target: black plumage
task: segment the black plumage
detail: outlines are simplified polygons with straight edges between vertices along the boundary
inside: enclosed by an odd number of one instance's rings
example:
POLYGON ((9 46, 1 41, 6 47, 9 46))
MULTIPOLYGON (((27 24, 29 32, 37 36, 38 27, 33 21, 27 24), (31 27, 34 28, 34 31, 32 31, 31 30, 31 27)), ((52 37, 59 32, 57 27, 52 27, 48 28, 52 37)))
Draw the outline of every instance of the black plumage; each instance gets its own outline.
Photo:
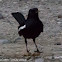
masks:
POLYGON ((37 47, 36 43, 35 42, 35 38, 39 36, 42 31, 43 33, 43 24, 40 20, 38 16, 38 9, 37 8, 33 8, 29 10, 27 19, 25 19, 23 15, 19 12, 16 12, 12 13, 13 17, 16 19, 19 24, 18 31, 19 29, 18 33, 21 37, 22 34, 25 39, 26 46, 27 52, 29 52, 27 46, 27 39, 31 39, 29 38, 33 39, 33 43, 34 42, 37 49, 37 52, 40 52, 37 47))

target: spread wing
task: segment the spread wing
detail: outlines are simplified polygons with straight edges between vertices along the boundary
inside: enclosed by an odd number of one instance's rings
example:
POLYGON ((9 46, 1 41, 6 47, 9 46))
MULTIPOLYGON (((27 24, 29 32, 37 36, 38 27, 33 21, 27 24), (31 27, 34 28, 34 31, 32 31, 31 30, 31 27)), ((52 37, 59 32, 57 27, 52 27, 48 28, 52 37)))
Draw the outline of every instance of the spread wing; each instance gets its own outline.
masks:
POLYGON ((23 15, 19 12, 15 12, 10 14, 12 14, 12 15, 20 25, 24 24, 25 23, 25 19, 23 15))

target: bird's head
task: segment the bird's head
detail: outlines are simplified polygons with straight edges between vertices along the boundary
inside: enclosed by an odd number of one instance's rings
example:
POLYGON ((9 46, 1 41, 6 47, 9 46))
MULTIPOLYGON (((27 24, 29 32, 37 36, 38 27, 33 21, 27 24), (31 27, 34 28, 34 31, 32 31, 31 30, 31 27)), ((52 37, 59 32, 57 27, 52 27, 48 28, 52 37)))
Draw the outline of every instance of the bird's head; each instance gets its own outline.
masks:
POLYGON ((38 18, 38 8, 34 8, 30 9, 28 14, 28 18, 38 18))

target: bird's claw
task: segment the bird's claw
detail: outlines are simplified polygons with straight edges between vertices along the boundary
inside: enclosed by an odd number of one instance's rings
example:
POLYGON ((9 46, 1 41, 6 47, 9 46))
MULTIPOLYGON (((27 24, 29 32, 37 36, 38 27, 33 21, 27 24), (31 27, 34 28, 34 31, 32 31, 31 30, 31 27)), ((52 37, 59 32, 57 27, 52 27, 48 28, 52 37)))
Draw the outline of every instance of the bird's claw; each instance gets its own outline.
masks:
POLYGON ((31 53, 29 51, 31 50, 27 50, 27 53, 31 53))
POLYGON ((33 52, 41 53, 43 53, 38 50, 33 52))

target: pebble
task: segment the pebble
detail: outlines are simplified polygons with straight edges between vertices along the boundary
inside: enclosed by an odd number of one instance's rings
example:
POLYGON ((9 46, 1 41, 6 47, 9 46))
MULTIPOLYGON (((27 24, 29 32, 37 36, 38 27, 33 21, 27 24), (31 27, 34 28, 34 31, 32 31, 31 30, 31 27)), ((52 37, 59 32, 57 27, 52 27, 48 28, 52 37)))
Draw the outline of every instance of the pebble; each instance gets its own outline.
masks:
POLYGON ((0 15, 0 19, 3 19, 3 15, 1 13, 0 15))
POLYGON ((62 18, 62 15, 58 15, 58 18, 62 18))
POLYGON ((36 61, 34 62, 44 62, 44 59, 42 58, 38 58, 34 60, 36 61))
POLYGON ((1 44, 5 43, 8 43, 10 41, 6 39, 0 39, 0 44, 3 43, 1 44))
POLYGON ((54 44, 55 45, 61 45, 61 42, 56 42, 58 43, 54 44))

